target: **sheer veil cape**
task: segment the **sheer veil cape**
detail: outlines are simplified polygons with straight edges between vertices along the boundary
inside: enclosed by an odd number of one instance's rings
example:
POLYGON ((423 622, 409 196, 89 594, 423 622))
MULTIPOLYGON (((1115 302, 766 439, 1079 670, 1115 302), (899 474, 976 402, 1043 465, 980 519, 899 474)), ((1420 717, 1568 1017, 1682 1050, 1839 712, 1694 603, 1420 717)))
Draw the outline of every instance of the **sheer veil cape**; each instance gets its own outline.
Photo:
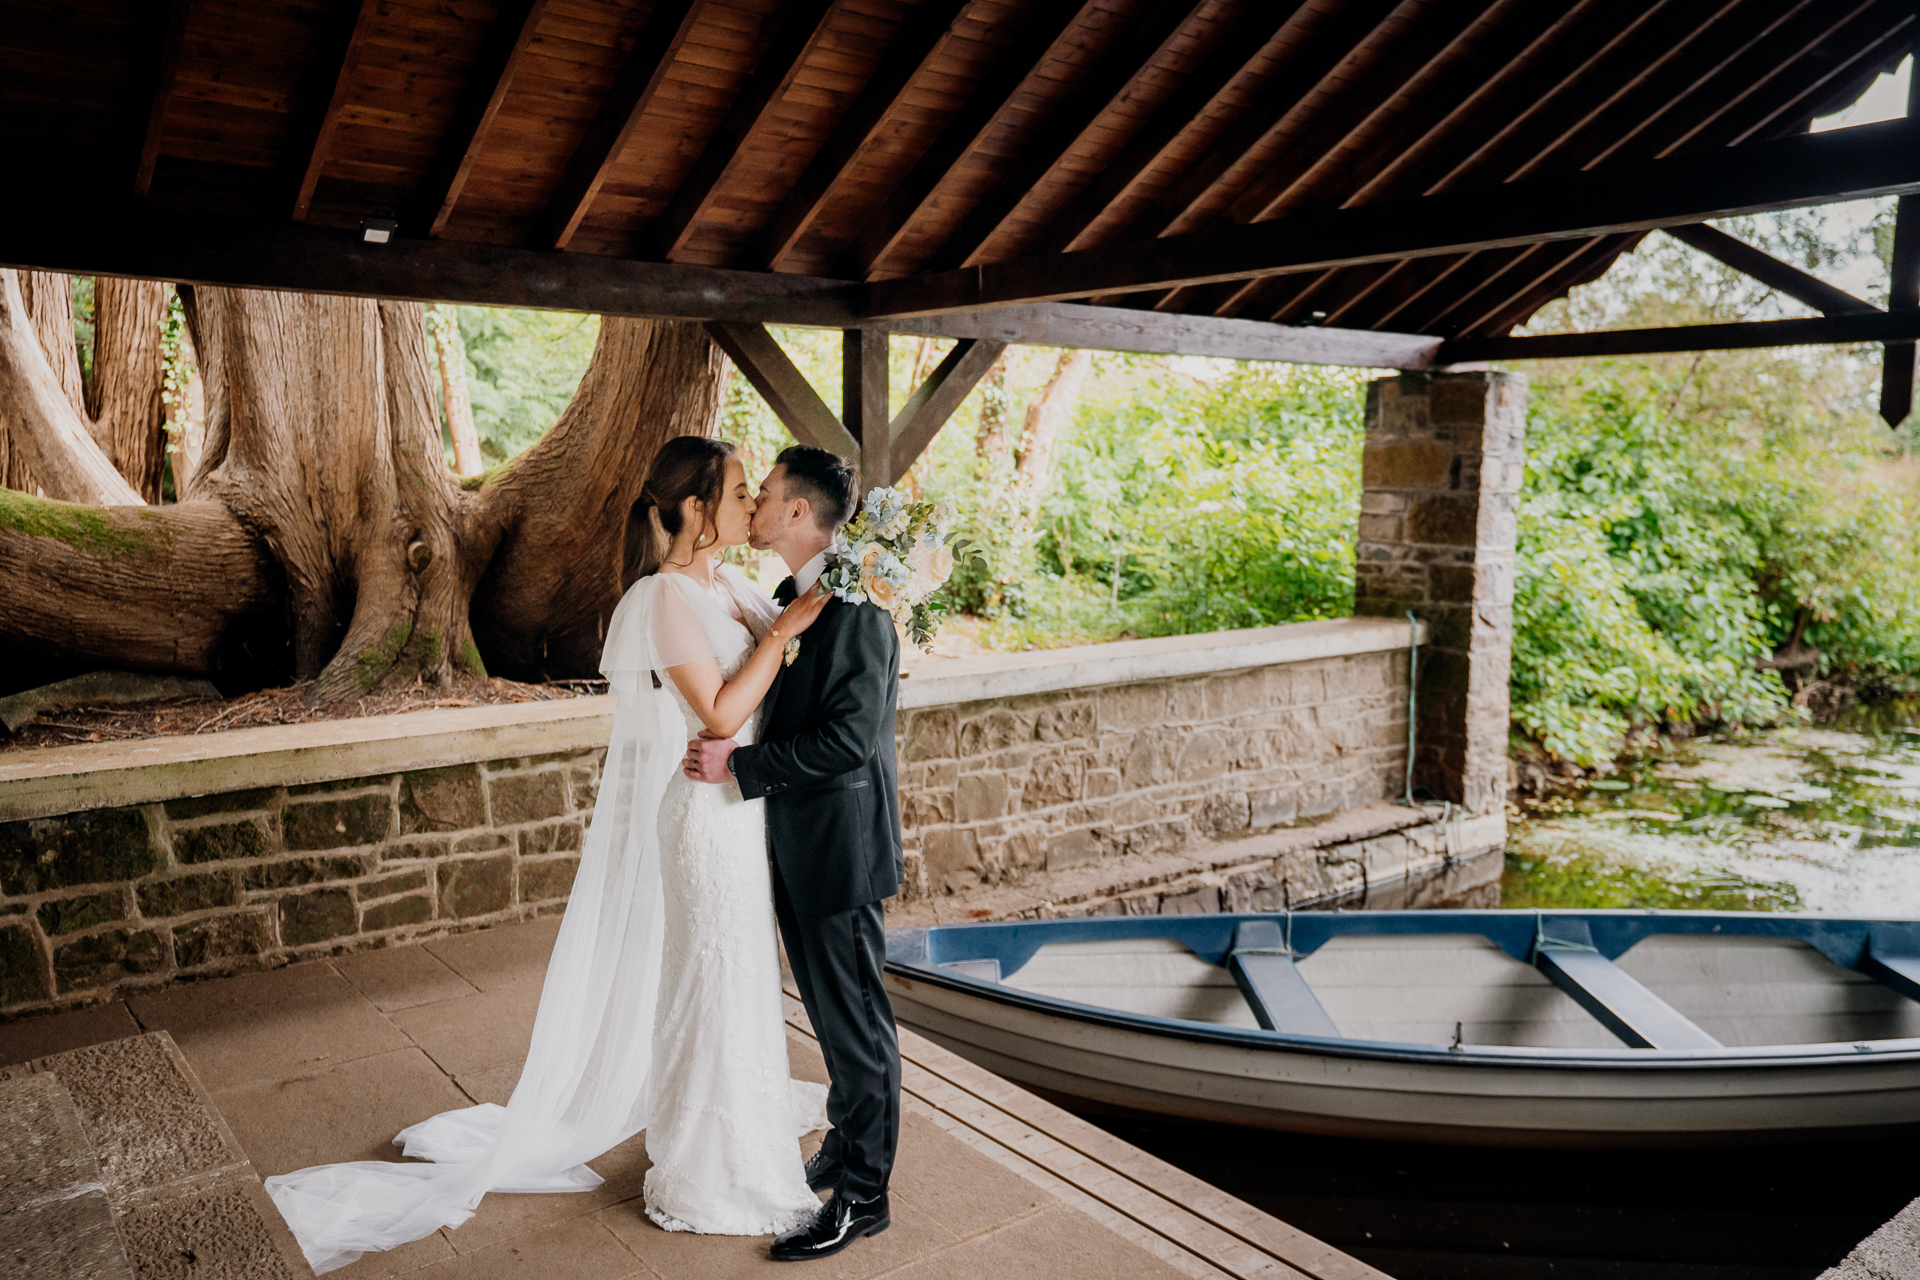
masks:
MULTIPOLYGON (((651 1048, 661 967, 664 918, 657 823, 663 795, 685 751, 686 722, 669 692, 654 687, 650 672, 713 657, 724 666, 741 652, 739 629, 715 607, 697 607, 701 587, 681 574, 660 574, 643 579, 626 594, 613 614, 601 661, 617 705, 595 809, 570 898, 547 971, 527 1059, 507 1106, 489 1103, 443 1113, 402 1131, 394 1140, 405 1155, 428 1163, 359 1162, 317 1166, 266 1179, 265 1185, 317 1273, 346 1266, 365 1252, 389 1249, 468 1220, 486 1192, 587 1191, 602 1181, 585 1163, 646 1128, 649 1117, 651 1048)), ((736 570, 718 565, 716 577, 736 599, 757 637, 779 610, 736 570)))

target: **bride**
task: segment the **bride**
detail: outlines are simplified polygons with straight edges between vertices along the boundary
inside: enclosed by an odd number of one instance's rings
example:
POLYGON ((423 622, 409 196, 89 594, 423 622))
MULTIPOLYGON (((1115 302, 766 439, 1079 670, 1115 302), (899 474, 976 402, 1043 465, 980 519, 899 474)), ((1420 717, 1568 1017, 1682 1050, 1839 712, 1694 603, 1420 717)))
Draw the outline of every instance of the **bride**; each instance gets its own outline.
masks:
POLYGON ((526 1063, 508 1105, 486 1104, 436 1115, 395 1137, 405 1155, 427 1163, 358 1162, 314 1167, 266 1179, 265 1185, 317 1273, 467 1221, 486 1192, 586 1191, 602 1181, 585 1163, 644 1129, 650 1164, 643 1189, 646 1214, 665 1229, 736 1235, 777 1234, 812 1218, 821 1204, 806 1184, 798 1138, 825 1125, 824 1087, 789 1080, 762 801, 743 801, 736 786, 691 782, 679 769, 685 743, 698 732, 750 741, 753 715, 779 672, 785 645, 813 622, 826 600, 816 589, 781 611, 735 568, 714 563, 718 549, 747 543, 753 499, 732 444, 683 436, 662 446, 630 521, 628 572, 638 578, 613 614, 601 663, 616 698, 615 722, 584 852, 547 973, 526 1063))

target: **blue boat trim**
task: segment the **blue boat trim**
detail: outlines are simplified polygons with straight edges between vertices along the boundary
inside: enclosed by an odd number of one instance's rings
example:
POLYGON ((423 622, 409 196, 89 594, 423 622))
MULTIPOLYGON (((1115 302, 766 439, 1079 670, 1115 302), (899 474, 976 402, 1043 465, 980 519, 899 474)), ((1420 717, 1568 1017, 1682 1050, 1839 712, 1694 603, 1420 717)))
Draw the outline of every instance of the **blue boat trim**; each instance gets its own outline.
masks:
MULTIPOLYGON (((936 926, 888 931, 888 972, 1012 1007, 1079 1022, 1165 1037, 1316 1056, 1526 1068, 1673 1070, 1721 1069, 1730 1064, 1756 1068, 1836 1067, 1843 1063, 1866 1065, 1920 1060, 1920 1038, 1801 1045, 1576 1050, 1512 1046, 1403 1044, 1238 1028, 1134 1014, 1021 991, 942 967, 957 962, 993 960, 1004 977, 1015 974, 1041 947, 1053 942, 1175 939, 1213 965, 1228 962, 1241 924, 1274 924, 1282 918, 1272 914, 1219 914, 1194 916, 1110 917, 936 926)), ((1283 936, 1291 951, 1304 957, 1338 936, 1480 935, 1518 961, 1531 964, 1556 941, 1593 946, 1592 956, 1609 962, 1648 936, 1681 934, 1787 938, 1807 942, 1827 958, 1920 1000, 1902 970, 1920 987, 1920 920, 1867 920, 1728 912, 1600 911, 1541 912, 1527 911, 1400 911, 1292 913, 1283 936), (1569 925, 1586 924, 1590 945, 1569 925)), ((1561 956, 1583 954, 1567 946, 1561 956)))

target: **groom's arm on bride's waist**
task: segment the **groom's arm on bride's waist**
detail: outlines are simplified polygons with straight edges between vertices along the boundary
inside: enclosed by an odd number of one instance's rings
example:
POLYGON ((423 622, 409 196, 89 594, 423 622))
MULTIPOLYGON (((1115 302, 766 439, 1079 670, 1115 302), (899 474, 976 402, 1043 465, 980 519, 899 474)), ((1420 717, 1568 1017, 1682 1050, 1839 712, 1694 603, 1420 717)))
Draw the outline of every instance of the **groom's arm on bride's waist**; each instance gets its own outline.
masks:
POLYGON ((729 763, 745 797, 749 799, 824 782, 856 769, 873 757, 884 737, 889 740, 895 729, 887 713, 892 683, 897 681, 898 641, 891 618, 876 606, 841 604, 832 611, 839 615, 816 655, 817 693, 809 727, 793 737, 745 745, 732 752, 729 763))

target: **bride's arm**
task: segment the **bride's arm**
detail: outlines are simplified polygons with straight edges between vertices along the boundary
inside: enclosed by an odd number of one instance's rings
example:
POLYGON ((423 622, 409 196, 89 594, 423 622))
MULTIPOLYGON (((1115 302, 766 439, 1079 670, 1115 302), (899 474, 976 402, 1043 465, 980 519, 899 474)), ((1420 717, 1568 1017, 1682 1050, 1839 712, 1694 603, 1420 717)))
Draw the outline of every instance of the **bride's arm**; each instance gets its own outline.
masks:
POLYGON ((730 680, 723 680, 717 661, 711 658, 666 668, 668 675, 709 732, 721 739, 733 737, 764 698, 781 666, 784 647, 815 621, 827 598, 816 587, 787 607, 775 621, 770 632, 761 639, 745 666, 730 680))

